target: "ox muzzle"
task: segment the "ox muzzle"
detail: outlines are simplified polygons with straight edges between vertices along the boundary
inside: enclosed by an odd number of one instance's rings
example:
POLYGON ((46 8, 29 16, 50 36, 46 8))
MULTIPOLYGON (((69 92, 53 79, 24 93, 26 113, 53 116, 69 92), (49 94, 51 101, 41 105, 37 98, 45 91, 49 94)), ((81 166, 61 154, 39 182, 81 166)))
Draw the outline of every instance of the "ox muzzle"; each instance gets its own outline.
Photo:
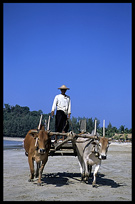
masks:
POLYGON ((102 155, 101 154, 101 159, 104 160, 107 158, 106 156, 102 155))
POLYGON ((99 157, 99 159, 103 160, 107 159, 107 156, 105 155, 100 154, 99 157))
POLYGON ((45 154, 46 153, 46 149, 38 149, 38 153, 41 154, 45 154))

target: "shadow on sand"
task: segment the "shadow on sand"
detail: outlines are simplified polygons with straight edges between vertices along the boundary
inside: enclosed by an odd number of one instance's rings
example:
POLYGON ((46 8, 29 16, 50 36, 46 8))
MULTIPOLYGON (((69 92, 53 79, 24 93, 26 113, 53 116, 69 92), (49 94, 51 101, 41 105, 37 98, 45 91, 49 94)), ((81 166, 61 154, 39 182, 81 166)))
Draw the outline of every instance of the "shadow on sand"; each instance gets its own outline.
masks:
MULTIPOLYGON (((63 173, 57 172, 59 173, 55 173, 43 174, 42 177, 42 185, 43 183, 45 184, 49 184, 57 186, 55 187, 60 187, 66 185, 68 185, 72 183, 73 185, 74 181, 75 180, 79 182, 77 183, 82 183, 81 180, 81 174, 79 173, 75 173, 61 172, 63 173)), ((116 183, 114 180, 106 178, 102 178, 106 175, 98 173, 100 174, 97 175, 97 181, 96 183, 100 186, 110 186, 112 188, 117 188, 121 186, 124 186, 125 184, 116 183)), ((93 174, 91 174, 91 177, 89 179, 88 184, 90 184, 91 186, 93 178, 93 174)))

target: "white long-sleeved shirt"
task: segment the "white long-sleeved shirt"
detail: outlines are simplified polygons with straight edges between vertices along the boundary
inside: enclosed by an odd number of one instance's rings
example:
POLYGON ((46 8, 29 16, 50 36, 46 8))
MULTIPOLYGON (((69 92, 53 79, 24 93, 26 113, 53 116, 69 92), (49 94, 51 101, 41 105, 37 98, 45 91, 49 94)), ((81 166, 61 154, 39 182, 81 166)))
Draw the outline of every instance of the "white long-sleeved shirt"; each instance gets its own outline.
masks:
POLYGON ((61 110, 65 112, 66 116, 67 114, 71 114, 71 102, 70 97, 66 95, 67 96, 65 96, 61 94, 57 95, 56 95, 54 99, 52 107, 52 111, 56 111, 55 110, 57 106, 57 110, 61 110))

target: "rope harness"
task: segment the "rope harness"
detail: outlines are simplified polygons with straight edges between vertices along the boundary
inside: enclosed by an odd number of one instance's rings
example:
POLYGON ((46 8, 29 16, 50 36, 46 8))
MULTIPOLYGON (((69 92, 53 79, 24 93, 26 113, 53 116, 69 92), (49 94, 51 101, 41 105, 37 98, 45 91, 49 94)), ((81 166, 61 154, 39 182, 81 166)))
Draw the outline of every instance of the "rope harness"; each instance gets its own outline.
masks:
POLYGON ((65 125, 62 130, 63 131, 65 131, 65 129, 68 124, 68 120, 67 118, 65 125))
POLYGON ((35 143, 35 147, 36 147, 34 151, 37 150, 39 154, 45 154, 47 152, 48 148, 49 147, 46 147, 48 144, 50 139, 48 139, 46 140, 45 148, 44 149, 40 149, 39 146, 38 142, 39 138, 40 137, 37 137, 35 143))
POLYGON ((65 125, 62 130, 63 132, 65 130, 66 126, 70 124, 71 126, 72 132, 73 130, 73 126, 71 121, 72 120, 67 118, 65 125))

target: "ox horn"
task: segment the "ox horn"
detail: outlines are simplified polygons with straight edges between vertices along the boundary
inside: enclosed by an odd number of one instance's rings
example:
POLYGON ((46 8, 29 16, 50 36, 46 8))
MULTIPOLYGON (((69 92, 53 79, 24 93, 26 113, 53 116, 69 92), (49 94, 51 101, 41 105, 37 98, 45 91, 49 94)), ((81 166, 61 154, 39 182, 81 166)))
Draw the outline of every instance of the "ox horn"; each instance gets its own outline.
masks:
POLYGON ((41 114, 39 123, 38 128, 39 131, 40 129, 42 118, 43 115, 41 114))

